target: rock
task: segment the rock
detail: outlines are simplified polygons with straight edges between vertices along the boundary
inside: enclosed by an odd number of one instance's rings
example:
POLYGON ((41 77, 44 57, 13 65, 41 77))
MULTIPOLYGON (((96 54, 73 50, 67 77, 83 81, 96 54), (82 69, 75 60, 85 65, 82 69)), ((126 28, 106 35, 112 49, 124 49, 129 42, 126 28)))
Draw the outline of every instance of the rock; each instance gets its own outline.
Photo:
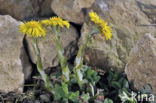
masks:
POLYGON ((151 20, 151 23, 155 24, 156 22, 156 0, 137 0, 137 4, 141 11, 145 13, 146 16, 147 14, 147 18, 148 16, 151 20))
MULTIPOLYGON (((104 37, 101 36, 101 34, 98 34, 93 37, 93 43, 89 44, 87 49, 86 50, 84 58, 85 56, 85 62, 87 62, 87 64, 91 66, 96 67, 103 69, 114 67, 113 68, 119 69, 123 68, 124 64, 119 58, 118 51, 116 46, 118 46, 118 48, 123 49, 121 45, 120 43, 119 45, 120 40, 118 38, 116 33, 114 31, 113 38, 114 39, 107 41, 106 41, 104 37)), ((85 23, 82 28, 81 33, 82 31, 82 35, 80 39, 80 44, 84 44, 83 43, 85 39, 85 35, 89 33, 91 30, 93 25, 90 23, 85 23)), ((123 50, 122 52, 124 53, 125 51, 123 50)))
POLYGON ((51 101, 51 96, 48 94, 42 94, 41 96, 40 94, 40 99, 46 103, 50 103, 51 101))
POLYGON ((25 48, 23 47, 22 46, 21 51, 20 58, 22 62, 20 63, 22 63, 22 67, 24 68, 22 68, 24 75, 24 77, 25 81, 29 80, 31 78, 32 70, 33 72, 32 66, 29 59, 28 55, 25 48))
POLYGON ((139 90, 144 86, 148 84, 152 87, 153 93, 156 94, 156 62, 156 38, 154 38, 151 34, 147 34, 143 36, 141 40, 139 40, 135 46, 132 49, 130 53, 129 59, 125 69, 126 75, 127 73, 128 80, 134 83, 134 87, 135 87, 139 90))
POLYGON ((39 3, 40 7, 39 14, 39 16, 43 16, 41 17, 46 16, 47 17, 53 15, 53 12, 51 8, 51 2, 54 0, 41 0, 39 3))
POLYGON ((85 13, 87 8, 91 7, 95 0, 53 0, 52 5, 51 3, 51 7, 54 12, 55 13, 59 16, 63 18, 63 19, 67 19, 67 20, 78 24, 82 24, 84 22, 86 13, 85 13))
MULTIPOLYGON (((58 58, 57 60, 56 47, 55 42, 53 40, 53 36, 50 31, 52 30, 50 29, 45 37, 40 39, 38 44, 39 46, 40 51, 41 55, 41 60, 42 58, 43 65, 45 69, 49 67, 54 67, 58 65, 59 63, 58 58)), ((65 51, 65 56, 69 59, 73 56, 75 55, 76 51, 77 44, 78 34, 76 30, 73 26, 69 26, 71 27, 68 29, 62 29, 61 34, 61 44, 62 44, 65 51)), ((36 59, 33 48, 32 43, 32 39, 28 37, 27 38, 28 48, 31 59, 34 63, 36 63, 36 59)))
MULTIPOLYGON (((149 33, 156 35, 156 31, 155 27, 149 26, 139 26, 142 24, 150 24, 150 20, 148 18, 139 8, 135 0, 120 0, 120 2, 119 2, 115 0, 96 0, 96 1, 91 8, 91 9, 104 19, 104 20, 112 25, 114 30, 112 40, 106 41, 105 39, 101 39, 100 35, 95 35, 95 38, 94 43, 91 44, 86 51, 85 56, 85 60, 89 65, 94 66, 95 66, 102 69, 106 68, 110 69, 111 68, 115 70, 116 71, 124 71, 125 64, 126 64, 128 60, 129 55, 128 57, 129 52, 142 35, 142 34, 149 33)), ((93 26, 90 22, 86 21, 86 22, 83 26, 81 32, 82 34, 80 42, 83 42, 85 35, 91 30, 93 26)))
POLYGON ((51 1, 53 0, 10 0, 12 1, 8 0, 0 0, 0 14, 8 15, 8 14, 19 20, 29 20, 30 18, 34 18, 34 19, 38 17, 39 16, 44 17, 51 16, 53 13, 51 7, 51 1))
POLYGON ((35 16, 36 16, 39 9, 40 8, 34 8, 35 6, 35 2, 38 2, 35 0, 0 0, 0 14, 6 14, 4 15, 8 14, 12 16, 17 19, 21 20, 35 16))
POLYGON ((4 16, 0 16, 0 51, 0 92, 5 92, 5 93, 13 91, 16 92, 22 92, 23 87, 22 86, 24 82, 24 75, 22 71, 22 64, 20 58, 22 44, 23 36, 25 35, 20 34, 19 31, 19 25, 22 24, 11 17, 11 16, 6 15, 4 16))

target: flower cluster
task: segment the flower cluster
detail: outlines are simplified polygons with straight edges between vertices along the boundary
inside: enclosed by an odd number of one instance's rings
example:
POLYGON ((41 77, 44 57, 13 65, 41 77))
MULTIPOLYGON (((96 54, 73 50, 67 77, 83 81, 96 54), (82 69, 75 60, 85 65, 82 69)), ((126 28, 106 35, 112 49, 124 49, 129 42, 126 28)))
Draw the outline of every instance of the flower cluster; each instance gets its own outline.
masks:
MULTIPOLYGON (((96 83, 99 81, 100 77, 98 76, 96 71, 95 71, 91 68, 83 64, 83 60, 84 54, 88 44, 91 39, 91 35, 95 33, 96 32, 93 28, 93 32, 88 33, 85 38, 84 43, 85 44, 80 45, 74 64, 72 71, 70 70, 67 59, 65 55, 64 50, 60 41, 60 28, 65 28, 63 27, 69 28, 70 26, 69 22, 64 20, 59 17, 52 17, 52 18, 40 21, 34 21, 34 20, 21 24, 20 28, 20 32, 29 36, 33 37, 32 40, 34 51, 36 58, 36 65, 37 69, 41 76, 41 77, 45 84, 46 89, 54 95, 54 99, 57 103, 57 101, 68 103, 70 101, 71 101, 75 103, 82 103, 90 101, 93 102, 95 97, 100 93, 96 93, 94 86, 96 86, 96 83), (46 34, 46 30, 44 29, 48 26, 50 26, 52 31, 53 31, 53 39, 56 45, 56 52, 58 59, 60 62, 61 69, 62 71, 62 76, 61 74, 62 79, 57 79, 58 81, 53 84, 52 84, 50 79, 52 79, 45 73, 44 68, 42 63, 42 59, 40 54, 40 50, 38 44, 38 37, 44 37, 46 34), (71 80, 74 80, 74 86, 76 82, 79 86, 79 89, 73 92, 70 88, 73 88, 70 86, 73 86, 73 81, 71 80), (59 82, 59 84, 56 83, 59 82), (83 88, 88 88, 86 89, 83 88)), ((112 34, 112 30, 110 26, 95 13, 91 11, 90 15, 91 21, 93 21, 97 26, 102 33, 106 38, 106 40, 112 39, 111 38, 112 34)), ((59 76, 54 76, 55 79, 61 77, 59 76)))
POLYGON ((69 28, 70 26, 69 22, 64 20, 59 17, 52 17, 52 18, 44 20, 40 21, 42 22, 31 20, 33 21, 25 22, 20 26, 20 32, 29 36, 36 37, 34 38, 43 37, 46 35, 46 31, 43 27, 42 25, 49 26, 58 26, 62 28, 64 27, 69 28))
POLYGON ((94 12, 90 12, 89 14, 91 22, 92 21, 93 22, 99 27, 102 34, 103 35, 105 36, 106 40, 111 40, 112 34, 112 28, 109 26, 108 26, 107 22, 106 22, 102 19, 94 12))
POLYGON ((32 21, 27 22, 23 23, 20 27, 20 32, 24 33, 22 34, 27 34, 29 36, 36 37, 34 38, 45 36, 46 32, 45 30, 39 22, 37 21, 32 20, 32 21))
POLYGON ((59 17, 53 17, 47 20, 42 20, 41 23, 46 26, 58 26, 64 28, 62 27, 66 27, 69 28, 70 26, 69 22, 64 20, 59 17))

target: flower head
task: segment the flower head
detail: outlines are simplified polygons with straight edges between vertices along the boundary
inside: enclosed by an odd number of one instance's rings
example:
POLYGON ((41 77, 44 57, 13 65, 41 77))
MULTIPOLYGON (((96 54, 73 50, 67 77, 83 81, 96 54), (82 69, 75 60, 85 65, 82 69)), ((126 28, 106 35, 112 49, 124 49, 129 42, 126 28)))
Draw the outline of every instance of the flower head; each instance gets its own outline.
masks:
POLYGON ((101 18, 94 12, 90 12, 89 14, 91 21, 95 23, 95 24, 99 24, 101 22, 101 18))
POLYGON ((33 21, 25 22, 25 23, 20 25, 20 32, 23 32, 21 33, 26 34, 33 37, 37 37, 35 38, 45 36, 46 32, 45 30, 38 21, 31 20, 33 21))
POLYGON ((93 22, 100 28, 101 34, 105 36, 106 40, 111 40, 112 34, 112 28, 106 23, 108 22, 106 22, 102 19, 94 12, 90 12, 89 14, 91 22, 92 21, 93 22))
POLYGON ((70 26, 69 22, 64 20, 59 17, 53 17, 47 20, 42 20, 41 23, 46 26, 58 26, 63 28, 64 26, 68 28, 70 27, 70 26))
POLYGON ((100 24, 101 31, 104 36, 105 36, 106 40, 111 40, 112 34, 112 28, 109 26, 108 25, 103 19, 100 24))

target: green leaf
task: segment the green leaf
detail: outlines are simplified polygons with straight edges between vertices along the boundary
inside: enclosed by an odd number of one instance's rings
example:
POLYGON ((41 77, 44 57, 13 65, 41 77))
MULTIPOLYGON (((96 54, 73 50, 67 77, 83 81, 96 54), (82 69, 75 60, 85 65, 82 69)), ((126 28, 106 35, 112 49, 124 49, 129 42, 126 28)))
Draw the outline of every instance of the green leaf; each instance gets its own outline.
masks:
POLYGON ((124 78, 120 78, 119 82, 121 86, 121 88, 129 88, 129 84, 127 80, 124 78))
POLYGON ((149 94, 152 93, 152 89, 150 85, 147 84, 147 85, 142 88, 141 92, 145 94, 149 94))
POLYGON ((79 95, 79 91, 75 92, 70 92, 68 98, 73 102, 78 102, 79 95))
POLYGON ((117 72, 115 72, 113 76, 113 80, 118 80, 119 76, 119 73, 117 72))
POLYGON ((109 72, 109 76, 108 74, 107 80, 110 82, 112 79, 114 74, 110 71, 109 72))
POLYGON ((66 95, 70 94, 69 93, 68 89, 68 85, 64 83, 62 83, 62 87, 63 91, 65 94, 66 95))
POLYGON ((121 87, 122 86, 118 83, 120 82, 114 81, 113 81, 109 84, 116 89, 120 89, 121 87))
POLYGON ((70 81, 72 83, 77 83, 77 81, 75 77, 72 77, 70 81))
POLYGON ((88 67, 90 66, 84 65, 82 67, 82 72, 84 75, 87 71, 88 70, 92 68, 88 67))
POLYGON ((90 83, 91 81, 91 83, 93 86, 98 82, 100 78, 97 74, 97 72, 91 69, 90 68, 87 72, 87 78, 90 83))
POLYGON ((54 96, 54 100, 58 100, 63 99, 64 102, 67 102, 68 100, 68 96, 69 92, 68 89, 68 85, 64 83, 63 82, 61 86, 57 84, 55 85, 54 92, 55 92, 54 96))
POLYGON ((104 103, 113 103, 113 101, 111 99, 107 98, 104 100, 104 103))
POLYGON ((57 78, 61 76, 62 76, 62 72, 56 72, 52 73, 53 74, 49 77, 52 78, 57 78))
POLYGON ((119 90, 119 94, 124 92, 129 96, 131 96, 131 92, 130 94, 127 88, 123 88, 119 90))
POLYGON ((84 92, 81 96, 81 98, 82 98, 84 103, 87 103, 88 102, 90 98, 89 93, 85 94, 84 92))
POLYGON ((63 96, 63 92, 62 87, 56 84, 54 89, 55 93, 54 98, 56 100, 60 100, 62 97, 63 96))

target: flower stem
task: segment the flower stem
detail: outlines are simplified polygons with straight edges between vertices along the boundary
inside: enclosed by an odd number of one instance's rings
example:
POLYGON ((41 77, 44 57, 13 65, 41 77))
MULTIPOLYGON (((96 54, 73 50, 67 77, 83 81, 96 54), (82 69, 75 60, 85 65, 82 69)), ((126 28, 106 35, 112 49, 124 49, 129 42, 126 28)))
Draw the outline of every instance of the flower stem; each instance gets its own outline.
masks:
POLYGON ((51 93, 53 89, 52 88, 51 82, 50 81, 47 75, 44 71, 41 59, 40 55, 40 51, 38 46, 37 39, 35 38, 33 38, 33 46, 35 53, 35 54, 37 58, 37 68, 41 76, 45 83, 45 86, 51 93))
POLYGON ((78 53, 76 57, 75 62, 74 72, 76 76, 76 78, 81 89, 83 86, 83 75, 81 71, 81 69, 83 65, 83 60, 84 52, 86 48, 90 38, 90 33, 88 33, 85 38, 85 43, 81 45, 80 45, 78 53))
POLYGON ((57 50, 57 55, 61 65, 62 71, 62 75, 63 73, 62 78, 64 82, 69 82, 70 79, 69 74, 70 74, 69 67, 68 66, 66 57, 64 55, 64 51, 60 43, 60 38, 59 29, 57 27, 53 27, 54 34, 55 33, 54 38, 57 48, 56 52, 57 50))

